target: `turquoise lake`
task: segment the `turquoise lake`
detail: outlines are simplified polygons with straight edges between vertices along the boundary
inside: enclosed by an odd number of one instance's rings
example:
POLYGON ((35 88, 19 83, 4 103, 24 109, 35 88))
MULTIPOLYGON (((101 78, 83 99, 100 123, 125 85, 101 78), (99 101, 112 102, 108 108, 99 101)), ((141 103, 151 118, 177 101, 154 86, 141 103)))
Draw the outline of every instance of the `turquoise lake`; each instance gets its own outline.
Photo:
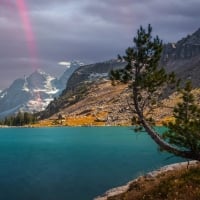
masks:
POLYGON ((176 157, 168 158, 172 156, 167 153, 163 153, 159 152, 157 147, 147 134, 143 133, 139 134, 134 132, 130 127, 78 127, 74 128, 4 128, 0 129, 0 199, 5 200, 91 200, 95 197, 102 194, 109 189, 126 183, 132 179, 149 171, 154 170, 167 164, 182 161, 182 159, 176 157))

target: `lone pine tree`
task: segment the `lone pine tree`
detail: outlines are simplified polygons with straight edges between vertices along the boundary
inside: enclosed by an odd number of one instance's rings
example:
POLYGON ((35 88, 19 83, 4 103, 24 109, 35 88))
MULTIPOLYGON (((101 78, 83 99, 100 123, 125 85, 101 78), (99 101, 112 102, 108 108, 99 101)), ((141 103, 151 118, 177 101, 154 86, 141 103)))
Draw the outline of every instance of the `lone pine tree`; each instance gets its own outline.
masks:
MULTIPOLYGON (((158 36, 152 38, 152 28, 150 24, 146 30, 142 27, 137 31, 137 35, 133 40, 134 46, 127 49, 125 56, 118 58, 125 60, 127 64, 124 69, 112 70, 110 74, 110 77, 113 82, 119 81, 124 83, 128 83, 132 91, 132 97, 133 103, 132 108, 134 112, 133 120, 133 124, 142 129, 144 129, 159 146, 161 149, 182 157, 192 159, 200 160, 200 150, 199 146, 200 140, 199 108, 192 99, 186 97, 186 95, 183 95, 183 103, 174 108, 174 112, 175 122, 167 124, 168 130, 164 135, 164 137, 159 134, 154 128, 154 122, 148 114, 159 104, 160 100, 168 89, 176 86, 175 73, 169 73, 167 74, 164 68, 159 67, 159 62, 161 55, 163 46, 161 41, 158 36), (191 113, 183 115, 181 113, 185 110, 191 113), (193 115, 197 120, 193 120, 193 115), (181 114, 182 119, 179 119, 181 114), (188 104, 191 106, 188 108, 188 104)), ((183 94, 189 93, 188 85, 186 85, 183 94)), ((189 96, 191 98, 191 92, 189 96)))

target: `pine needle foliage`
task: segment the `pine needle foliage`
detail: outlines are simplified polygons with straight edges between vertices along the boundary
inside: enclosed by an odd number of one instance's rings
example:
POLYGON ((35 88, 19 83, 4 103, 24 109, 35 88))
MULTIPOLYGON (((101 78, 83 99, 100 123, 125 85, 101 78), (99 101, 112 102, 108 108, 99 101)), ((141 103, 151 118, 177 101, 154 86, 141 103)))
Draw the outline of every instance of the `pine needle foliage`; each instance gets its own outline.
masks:
POLYGON ((131 106, 133 111, 133 123, 138 131, 145 130, 158 145, 161 149, 182 157, 191 159, 200 160, 200 122, 199 118, 200 112, 200 108, 195 103, 194 97, 191 92, 192 88, 191 84, 187 83, 185 87, 182 91, 183 102, 178 104, 174 109, 174 113, 175 123, 171 123, 167 124, 168 130, 162 137, 154 128, 154 121, 151 116, 153 110, 159 106, 162 98, 167 94, 164 93, 170 89, 176 89, 179 81, 177 81, 174 73, 166 73, 165 69, 159 66, 159 62, 161 55, 163 46, 161 41, 158 36, 153 38, 151 25, 150 24, 146 30, 141 26, 137 32, 137 36, 133 38, 134 47, 128 47, 126 51, 126 55, 122 57, 118 56, 120 60, 126 61, 127 64, 124 69, 112 70, 110 74, 110 78, 114 85, 119 82, 128 83, 132 91, 132 102, 131 106))
POLYGON ((193 94, 192 93, 192 87, 191 82, 187 82, 184 88, 180 91, 182 95, 182 102, 178 103, 175 107, 173 113, 173 115, 175 120, 176 121, 167 123, 166 126, 168 127, 168 131, 167 131, 163 134, 163 138, 169 142, 169 143, 185 150, 189 150, 193 152, 193 154, 194 154, 198 155, 200 151, 200 107, 195 100, 195 98, 193 94))

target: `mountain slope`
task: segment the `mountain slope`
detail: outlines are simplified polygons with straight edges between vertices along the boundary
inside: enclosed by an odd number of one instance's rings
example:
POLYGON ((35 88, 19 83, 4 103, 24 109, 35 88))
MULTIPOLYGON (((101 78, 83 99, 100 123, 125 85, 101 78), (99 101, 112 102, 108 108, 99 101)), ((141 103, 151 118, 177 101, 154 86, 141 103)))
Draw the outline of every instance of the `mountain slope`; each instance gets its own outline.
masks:
POLYGON ((196 32, 191 35, 189 35, 176 43, 170 43, 164 46, 163 52, 161 60, 161 65, 165 67, 167 71, 174 71, 177 75, 180 78, 185 81, 186 80, 192 80, 193 83, 195 87, 200 87, 200 30, 199 28, 196 32))
MULTIPOLYGON (((116 69, 123 68, 126 63, 115 60, 111 60, 103 63, 98 63, 91 65, 82 66, 75 71, 69 79, 66 88, 61 95, 61 96, 51 103, 44 112, 42 112, 40 116, 44 118, 56 119, 59 115, 65 117, 65 123, 73 125, 73 122, 68 123, 70 119, 76 119, 75 125, 83 125, 87 120, 89 125, 98 120, 97 112, 98 114, 100 109, 103 114, 100 121, 104 121, 104 125, 125 124, 130 124, 131 115, 130 112, 130 107, 128 107, 127 100, 128 97, 124 98, 123 95, 127 95, 127 91, 119 89, 110 85, 109 87, 102 84, 100 80, 104 79, 108 79, 108 75, 111 69, 116 69), (113 101, 107 100, 110 94, 105 91, 112 91, 111 93, 115 94, 115 90, 119 90, 117 94, 121 98, 116 99, 117 104, 113 101), (84 120, 77 122, 80 118, 84 120), (102 94, 102 89, 106 93, 102 94), (93 95, 93 99, 92 101, 91 95, 93 95), (119 120, 113 119, 115 118, 119 118, 119 120), (122 114, 124 111, 125 115, 122 114)), ((167 71, 175 71, 178 77, 183 79, 184 82, 187 79, 191 79, 196 87, 200 87, 200 29, 190 36, 186 37, 174 44, 169 44, 165 45, 160 62, 161 65, 165 67, 167 71)), ((171 111, 167 110, 160 112, 158 108, 154 114, 157 121, 170 117, 171 111)), ((166 104, 170 107, 177 100, 166 100, 166 104)))
POLYGON ((47 114, 47 116, 52 116, 48 119, 48 123, 53 125, 56 121, 60 124, 60 120, 57 121, 57 119, 62 119, 62 124, 65 125, 75 126, 80 125, 131 125, 131 118, 132 114, 127 103, 127 99, 129 98, 129 94, 127 85, 123 84, 118 85, 114 87, 109 80, 99 80, 90 85, 84 86, 87 88, 78 90, 74 93, 69 93, 63 96, 62 102, 60 98, 58 100, 51 103, 52 105, 47 107, 47 108, 43 114, 43 118, 48 118, 44 115, 47 114), (56 109, 60 107, 60 109, 56 110, 55 114, 49 114, 53 108, 56 109))
POLYGON ((106 80, 109 78, 108 75, 111 69, 117 69, 122 68, 125 66, 125 62, 120 62, 116 60, 109 60, 109 61, 87 65, 81 66, 77 69, 72 74, 68 80, 66 88, 62 93, 59 98, 56 99, 50 103, 47 107, 45 111, 40 113, 40 117, 43 118, 47 118, 56 113, 64 106, 68 106, 80 100, 85 96, 87 95, 87 90, 89 90, 92 85, 100 80, 106 80))
MULTIPOLYGON (((113 86, 109 80, 99 80, 81 88, 80 88, 73 92, 69 92, 63 96, 50 103, 46 110, 40 113, 42 119, 38 125, 41 126, 57 125, 78 126, 97 126, 104 125, 108 126, 123 125, 131 125, 131 120, 133 116, 132 110, 132 106, 131 90, 127 84, 120 84, 113 86)), ((165 105, 162 109, 156 108, 152 114, 152 116, 155 120, 157 125, 172 119, 172 107, 180 101, 180 96, 176 92, 161 102, 165 105)), ((200 89, 194 89, 194 95, 199 98, 200 89)))
POLYGON ((108 76, 109 72, 113 69, 117 69, 122 68, 125 66, 125 62, 120 62, 117 60, 111 60, 103 62, 87 65, 82 66, 76 70, 74 72, 69 79, 67 83, 67 86, 64 92, 65 93, 71 90, 73 90, 78 86, 85 82, 92 82, 100 78, 108 78, 108 76))

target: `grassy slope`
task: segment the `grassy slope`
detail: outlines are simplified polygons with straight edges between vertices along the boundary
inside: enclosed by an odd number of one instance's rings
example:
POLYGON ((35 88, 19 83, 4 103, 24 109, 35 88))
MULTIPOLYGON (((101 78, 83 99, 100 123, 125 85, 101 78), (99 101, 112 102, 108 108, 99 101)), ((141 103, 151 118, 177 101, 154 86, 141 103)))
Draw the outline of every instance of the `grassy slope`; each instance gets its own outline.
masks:
MULTIPOLYGON (((130 106, 132 101, 130 97, 130 91, 126 85, 120 84, 116 86, 112 86, 110 81, 102 81, 91 86, 88 91, 88 94, 84 96, 78 101, 72 104, 68 105, 64 105, 59 109, 60 111, 49 118, 41 121, 34 126, 53 126, 57 125, 72 126, 94 126, 117 125, 131 125, 132 112, 130 106), (63 116, 62 120, 58 119, 58 114, 63 116)), ((155 120, 157 125, 162 125, 162 122, 173 120, 172 115, 172 109, 175 104, 180 100, 180 96, 175 93, 168 98, 163 100, 164 107, 160 108, 156 108, 152 114, 152 116, 155 120)), ((197 96, 197 99, 200 99, 200 89, 195 89, 194 92, 195 96, 197 96)), ((73 97, 77 95, 81 95, 76 93, 73 97)))
POLYGON ((184 168, 173 171, 168 172, 164 172, 157 176, 156 178, 148 179, 144 177, 135 182, 132 183, 128 191, 122 194, 113 197, 109 197, 108 200, 176 200, 199 200, 200 198, 200 163, 196 166, 188 169, 184 168))

